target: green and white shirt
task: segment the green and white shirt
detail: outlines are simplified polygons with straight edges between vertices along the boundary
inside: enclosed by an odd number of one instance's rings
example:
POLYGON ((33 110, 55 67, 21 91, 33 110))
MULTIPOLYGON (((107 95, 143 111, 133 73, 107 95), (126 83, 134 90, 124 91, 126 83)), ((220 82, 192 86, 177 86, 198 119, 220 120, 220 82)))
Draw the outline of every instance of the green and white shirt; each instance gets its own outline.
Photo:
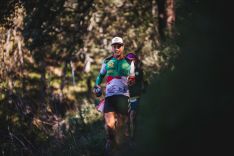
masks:
POLYGON ((104 77, 106 76, 106 97, 114 95, 122 95, 129 96, 128 81, 128 77, 131 76, 135 76, 134 67, 134 63, 132 63, 126 58, 119 60, 112 56, 107 58, 106 58, 103 63, 98 76, 96 80, 96 84, 99 85, 100 85, 104 77))

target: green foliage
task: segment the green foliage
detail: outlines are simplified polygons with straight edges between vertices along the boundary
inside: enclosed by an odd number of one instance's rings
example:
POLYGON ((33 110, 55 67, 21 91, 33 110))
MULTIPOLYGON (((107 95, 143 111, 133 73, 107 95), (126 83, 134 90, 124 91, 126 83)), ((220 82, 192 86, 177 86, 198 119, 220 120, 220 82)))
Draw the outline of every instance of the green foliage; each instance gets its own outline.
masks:
MULTIPOLYGON (((124 40, 126 53, 131 52, 138 54, 144 65, 143 67, 148 83, 151 83, 152 78, 157 74, 173 69, 180 50, 174 39, 169 39, 161 42, 158 25, 158 16, 156 0, 145 0, 141 1, 133 0, 129 1, 125 0, 89 0, 85 1, 81 0, 52 0, 14 1, 12 0, 1 3, 0 16, 1 21, 0 26, 1 37, 0 52, 0 109, 1 135, 3 138, 0 143, 1 149, 7 155, 56 155, 103 155, 103 150, 104 140, 103 117, 94 107, 94 98, 91 90, 103 59, 110 54, 110 41, 113 36, 122 36, 124 40), (90 71, 86 72, 84 70, 88 55, 92 60, 90 71), (81 54, 85 54, 85 58, 81 58, 81 54), (71 66, 74 62, 74 68, 71 66)), ((180 2, 180 7, 184 2, 180 2)))
POLYGON ((0 25, 4 25, 6 27, 11 27, 13 24, 13 19, 15 15, 14 12, 15 8, 19 7, 20 6, 20 2, 16 0, 10 0, 12 1, 7 1, 1 2, 0 7, 0 25))

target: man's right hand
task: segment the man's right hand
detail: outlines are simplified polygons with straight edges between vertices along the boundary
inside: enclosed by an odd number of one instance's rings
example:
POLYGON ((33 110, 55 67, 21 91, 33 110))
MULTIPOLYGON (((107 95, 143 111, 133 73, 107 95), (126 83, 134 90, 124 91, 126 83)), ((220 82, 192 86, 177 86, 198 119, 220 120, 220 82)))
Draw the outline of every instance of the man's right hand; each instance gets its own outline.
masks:
POLYGON ((102 95, 102 89, 99 85, 95 85, 93 91, 96 96, 99 97, 102 95))

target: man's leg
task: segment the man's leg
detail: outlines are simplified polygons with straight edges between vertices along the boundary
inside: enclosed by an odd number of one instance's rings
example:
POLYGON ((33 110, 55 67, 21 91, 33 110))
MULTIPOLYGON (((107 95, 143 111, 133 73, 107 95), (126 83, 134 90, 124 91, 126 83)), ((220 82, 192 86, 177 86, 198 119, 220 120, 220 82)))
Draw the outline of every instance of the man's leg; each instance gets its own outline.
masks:
POLYGON ((129 138, 130 134, 130 116, 131 108, 131 104, 129 101, 128 107, 128 111, 126 121, 125 125, 126 123, 125 133, 125 137, 129 138))
POLYGON ((135 110, 131 110, 130 113, 129 117, 130 115, 130 136, 131 140, 134 140, 135 135, 136 121, 136 111, 135 110))
POLYGON ((116 130, 117 128, 116 137, 116 143, 119 145, 123 142, 127 135, 126 134, 128 125, 127 122, 127 116, 122 114, 119 114, 118 112, 117 117, 117 125, 116 130))
POLYGON ((109 113, 104 113, 105 123, 105 128, 107 131, 108 139, 111 139, 111 141, 114 137, 114 132, 116 127, 115 126, 115 113, 113 112, 107 112, 109 113))
POLYGON ((129 121, 130 137, 129 137, 130 139, 129 142, 130 140, 129 144, 131 148, 135 148, 136 144, 135 146, 135 141, 136 125, 136 118, 137 112, 139 101, 139 99, 136 99, 136 101, 131 102, 129 116, 129 120, 131 121, 129 121))
POLYGON ((106 141, 106 148, 105 146, 106 153, 109 153, 113 147, 113 144, 115 144, 115 127, 116 129, 115 124, 115 113, 113 112, 106 112, 108 113, 104 113, 105 122, 106 138, 107 136, 106 141))
POLYGON ((116 108, 117 112, 117 123, 118 131, 117 129, 118 133, 116 139, 118 144, 121 145, 125 142, 127 138, 126 139, 126 135, 128 124, 127 125, 128 113, 128 106, 129 102, 128 101, 129 97, 125 96, 118 96, 116 108))

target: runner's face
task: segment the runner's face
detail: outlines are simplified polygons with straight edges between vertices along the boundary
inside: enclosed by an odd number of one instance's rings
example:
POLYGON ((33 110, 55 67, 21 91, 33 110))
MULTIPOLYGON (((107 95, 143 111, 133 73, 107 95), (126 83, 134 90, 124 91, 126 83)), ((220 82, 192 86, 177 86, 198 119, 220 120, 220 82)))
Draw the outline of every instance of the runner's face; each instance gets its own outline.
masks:
POLYGON ((112 47, 112 51, 114 55, 114 56, 118 58, 118 57, 123 56, 123 54, 124 46, 120 44, 113 44, 112 47))

